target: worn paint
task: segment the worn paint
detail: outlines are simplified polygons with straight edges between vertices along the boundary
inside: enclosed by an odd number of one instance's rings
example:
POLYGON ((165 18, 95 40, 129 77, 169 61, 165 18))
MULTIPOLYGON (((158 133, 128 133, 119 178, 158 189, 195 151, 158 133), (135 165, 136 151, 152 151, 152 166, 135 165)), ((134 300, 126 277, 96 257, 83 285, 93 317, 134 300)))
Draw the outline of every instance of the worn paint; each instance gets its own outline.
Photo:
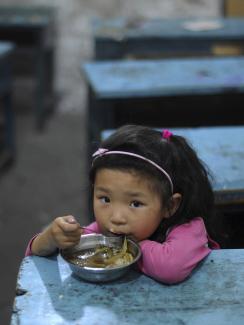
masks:
POLYGON ((88 84, 91 86, 97 99, 109 99, 151 97, 197 95, 222 94, 226 92, 244 92, 244 57, 227 57, 225 58, 190 58, 155 60, 117 61, 97 62, 87 63, 83 65, 88 84))
POLYGON ((70 269, 60 257, 47 258, 34 256, 25 258, 21 265, 18 280, 18 286, 27 291, 24 295, 15 297, 15 312, 12 317, 11 325, 24 324, 89 324, 94 325, 120 324, 125 325, 142 324, 162 324, 162 320, 166 324, 230 324, 244 324, 244 249, 238 250, 224 250, 214 251, 206 258, 186 281, 177 285, 167 285, 161 284, 141 274, 134 270, 120 280, 110 283, 102 284, 96 284, 85 282, 72 276, 70 269))
POLYGON ((136 20, 133 16, 133 22, 132 24, 129 17, 117 17, 119 18, 107 19, 97 18, 93 20, 93 35, 98 38, 109 39, 109 38, 113 39, 115 33, 121 35, 121 41, 131 38, 135 40, 138 38, 143 38, 144 40, 147 38, 156 36, 163 39, 182 38, 197 38, 215 40, 213 41, 219 40, 244 39, 244 20, 240 18, 221 17, 204 19, 205 18, 190 18, 166 19, 160 18, 144 19, 136 20), (186 24, 198 21, 209 21, 218 23, 219 28, 215 28, 196 31, 186 28, 186 24))
POLYGON ((198 17, 194 18, 174 19, 162 19, 157 18, 145 19, 142 18, 138 20, 125 17, 118 17, 120 18, 108 19, 97 18, 93 21, 93 31, 95 54, 96 59, 117 59, 128 56, 148 57, 157 55, 158 57, 162 56, 187 55, 200 55, 204 54, 212 55, 215 46, 233 46, 242 49, 244 37, 244 20, 239 18, 234 18, 222 17, 205 19, 198 17), (209 21, 214 24, 218 27, 207 30, 189 30, 186 24, 202 21, 209 21))

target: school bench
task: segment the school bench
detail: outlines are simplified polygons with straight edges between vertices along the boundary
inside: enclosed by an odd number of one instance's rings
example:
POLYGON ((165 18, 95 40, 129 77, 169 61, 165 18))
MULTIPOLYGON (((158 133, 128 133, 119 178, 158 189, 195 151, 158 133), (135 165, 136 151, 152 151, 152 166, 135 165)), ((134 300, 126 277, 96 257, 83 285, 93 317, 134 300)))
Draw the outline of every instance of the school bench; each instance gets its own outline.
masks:
POLYGON ((126 123, 134 123, 155 126, 165 125, 175 127, 221 125, 234 125, 243 124, 244 120, 243 102, 244 90, 244 57, 238 57, 212 58, 189 58, 154 60, 108 61, 85 63, 82 68, 88 89, 88 105, 87 109, 88 121, 88 145, 96 144, 100 137, 102 130, 116 127, 126 123))
POLYGON ((58 256, 48 258, 35 256, 24 258, 21 264, 17 281, 16 295, 10 325, 23 324, 73 324, 106 325, 110 324, 133 325, 165 324, 172 325, 180 324, 197 325, 208 324, 225 325, 229 324, 242 325, 244 320, 244 249, 214 250, 195 270, 190 278, 178 285, 164 285, 134 270, 120 280, 105 284, 101 283, 95 284, 80 280, 73 276, 67 264, 58 256))
POLYGON ((0 42, 0 169, 1 169, 11 162, 12 162, 15 157, 15 135, 14 118, 14 114, 12 104, 12 57, 15 47, 13 43, 7 42, 0 42))
POLYGON ((50 6, 15 6, 0 6, 0 40, 10 41, 15 43, 16 47, 13 59, 14 71, 14 75, 18 81, 22 77, 32 77, 35 83, 34 104, 35 124, 38 129, 43 129, 48 112, 53 108, 55 97, 53 86, 54 72, 55 33, 55 8, 50 6))
POLYGON ((95 18, 92 23, 92 32, 94 43, 94 56, 96 60, 101 60, 116 59, 128 57, 142 58, 186 55, 190 56, 217 55, 243 54, 244 44, 244 18, 223 17, 213 18, 184 18, 170 19, 158 18, 148 19, 142 18, 116 17, 118 18, 108 19, 95 18))

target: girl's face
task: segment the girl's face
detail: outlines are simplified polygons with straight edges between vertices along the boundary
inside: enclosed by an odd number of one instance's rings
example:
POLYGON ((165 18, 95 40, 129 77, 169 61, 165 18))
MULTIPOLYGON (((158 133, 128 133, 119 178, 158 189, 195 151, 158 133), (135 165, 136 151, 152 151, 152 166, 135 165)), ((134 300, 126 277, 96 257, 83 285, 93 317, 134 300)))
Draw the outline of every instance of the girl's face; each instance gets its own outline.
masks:
POLYGON ((162 207, 162 199, 156 192, 148 179, 138 174, 130 172, 103 168, 97 171, 94 186, 94 211, 96 220, 103 234, 108 235, 112 233, 117 234, 124 234, 138 241, 144 240, 152 235, 159 225, 163 218, 168 217, 168 210, 162 207))

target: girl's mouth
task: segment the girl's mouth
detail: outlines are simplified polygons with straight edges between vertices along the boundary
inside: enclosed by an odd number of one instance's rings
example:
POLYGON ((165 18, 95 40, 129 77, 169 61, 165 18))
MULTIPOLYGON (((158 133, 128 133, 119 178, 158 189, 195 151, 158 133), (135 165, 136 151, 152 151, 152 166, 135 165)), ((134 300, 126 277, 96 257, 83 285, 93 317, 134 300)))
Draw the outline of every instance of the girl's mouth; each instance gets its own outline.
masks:
POLYGON ((107 231, 106 234, 108 236, 122 236, 126 235, 122 233, 118 233, 110 230, 111 231, 107 231))
POLYGON ((115 232, 111 230, 106 230, 108 231, 103 232, 104 235, 110 237, 118 237, 116 236, 122 237, 126 236, 126 238, 130 239, 136 242, 137 242, 137 239, 131 234, 127 234, 119 232, 115 232))
POLYGON ((107 229, 104 229, 104 230, 103 234, 107 236, 127 236, 127 234, 121 231, 116 231, 115 229, 111 228, 107 229))
POLYGON ((128 238, 134 241, 136 241, 135 237, 131 234, 126 233, 118 232, 113 231, 113 229, 111 229, 107 231, 105 235, 108 236, 118 236, 122 237, 126 236, 126 238, 128 238))

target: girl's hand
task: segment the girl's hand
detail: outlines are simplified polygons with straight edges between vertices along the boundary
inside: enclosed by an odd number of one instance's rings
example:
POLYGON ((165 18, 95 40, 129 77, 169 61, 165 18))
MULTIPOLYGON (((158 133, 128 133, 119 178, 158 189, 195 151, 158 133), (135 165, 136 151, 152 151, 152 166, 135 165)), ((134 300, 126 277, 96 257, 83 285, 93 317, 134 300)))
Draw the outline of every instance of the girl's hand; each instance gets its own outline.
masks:
POLYGON ((72 215, 67 215, 69 216, 58 217, 41 233, 35 238, 32 244, 32 250, 33 254, 42 256, 49 255, 53 253, 58 249, 63 249, 68 248, 74 246, 79 243, 80 237, 82 235, 83 231, 80 225, 72 215))
POLYGON ((80 237, 83 232, 83 231, 80 226, 80 225, 73 216, 69 215, 68 216, 60 217, 56 218, 49 227, 48 231, 51 239, 54 243, 57 248, 62 249, 68 248, 73 246, 79 243, 80 237))

